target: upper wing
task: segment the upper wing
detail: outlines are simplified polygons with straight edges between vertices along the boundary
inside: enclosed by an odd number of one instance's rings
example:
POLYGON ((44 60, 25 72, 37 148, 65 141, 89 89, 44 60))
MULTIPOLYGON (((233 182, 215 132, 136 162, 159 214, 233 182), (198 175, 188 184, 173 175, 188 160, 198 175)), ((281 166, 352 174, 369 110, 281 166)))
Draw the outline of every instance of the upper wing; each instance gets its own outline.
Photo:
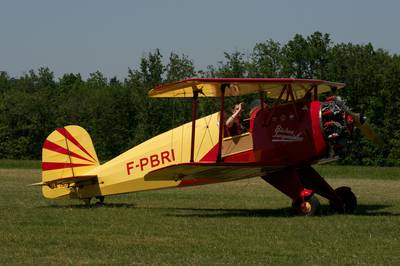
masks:
POLYGON ((286 78, 193 78, 170 83, 162 84, 153 89, 149 93, 149 97, 193 97, 193 91, 199 91, 199 97, 218 97, 222 94, 220 88, 222 84, 226 84, 225 96, 236 96, 265 91, 269 98, 279 98, 280 93, 285 85, 291 85, 294 94, 297 99, 303 98, 307 91, 313 87, 317 86, 318 93, 328 92, 333 88, 339 89, 344 87, 345 83, 338 83, 320 80, 286 78))

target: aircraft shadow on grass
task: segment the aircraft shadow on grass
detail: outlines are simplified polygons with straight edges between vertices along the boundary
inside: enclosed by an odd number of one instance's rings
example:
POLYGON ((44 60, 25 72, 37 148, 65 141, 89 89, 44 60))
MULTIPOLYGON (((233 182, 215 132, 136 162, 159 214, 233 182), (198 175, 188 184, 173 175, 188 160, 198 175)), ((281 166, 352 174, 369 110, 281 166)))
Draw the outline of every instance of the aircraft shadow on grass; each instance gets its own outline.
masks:
POLYGON ((130 203, 104 203, 100 205, 93 204, 89 206, 82 204, 76 204, 60 205, 54 204, 43 206, 38 207, 40 208, 47 208, 66 209, 82 209, 101 208, 135 208, 136 206, 136 204, 130 203))
MULTIPOLYGON (((297 217, 293 212, 292 208, 264 209, 228 209, 196 208, 174 208, 174 210, 179 211, 184 211, 188 213, 170 214, 167 216, 186 217, 212 218, 219 217, 223 218, 230 217, 297 217)), ((395 213, 382 210, 392 206, 390 205, 370 205, 362 204, 357 206, 357 210, 351 215, 358 216, 400 216, 400 213, 395 213)), ((328 205, 321 205, 321 208, 319 212, 316 216, 326 216, 335 215, 336 213, 332 211, 328 205)))
MULTIPOLYGON (((182 217, 216 218, 239 217, 296 217, 291 208, 265 209, 238 209, 216 208, 187 208, 179 207, 175 208, 165 207, 140 207, 132 203, 104 203, 101 205, 96 205, 94 204, 89 206, 81 204, 65 205, 58 205, 54 204, 40 207, 39 208, 78 209, 107 208, 118 208, 141 209, 151 209, 155 210, 168 211, 167 216, 182 217)), ((360 204, 352 215, 357 216, 400 216, 400 213, 395 213, 383 210, 387 208, 392 207, 392 205, 374 204, 360 204)), ((328 205, 321 205, 320 210, 316 216, 326 216, 335 215, 336 213, 332 211, 328 205)))

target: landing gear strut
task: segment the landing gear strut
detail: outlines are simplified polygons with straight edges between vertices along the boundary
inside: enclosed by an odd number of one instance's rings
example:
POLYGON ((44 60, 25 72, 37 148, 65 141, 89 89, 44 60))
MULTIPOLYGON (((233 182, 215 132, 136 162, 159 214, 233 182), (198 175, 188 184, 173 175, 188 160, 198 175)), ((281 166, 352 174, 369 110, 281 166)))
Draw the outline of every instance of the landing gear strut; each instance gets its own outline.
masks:
POLYGON ((335 190, 310 166, 306 166, 296 169, 285 169, 279 172, 274 173, 267 175, 261 177, 263 179, 283 193, 293 200, 292 207, 296 214, 306 216, 310 216, 316 214, 320 205, 318 199, 313 195, 315 193, 329 200, 331 208, 338 213, 346 214, 350 214, 354 212, 357 206, 357 201, 356 197, 349 187, 340 187, 335 190))
POLYGON ((317 213, 320 205, 319 201, 314 195, 315 190, 313 188, 309 189, 304 188, 302 183, 297 169, 285 169, 283 171, 263 176, 261 177, 267 182, 292 199, 292 208, 295 214, 305 216, 311 216, 317 213))

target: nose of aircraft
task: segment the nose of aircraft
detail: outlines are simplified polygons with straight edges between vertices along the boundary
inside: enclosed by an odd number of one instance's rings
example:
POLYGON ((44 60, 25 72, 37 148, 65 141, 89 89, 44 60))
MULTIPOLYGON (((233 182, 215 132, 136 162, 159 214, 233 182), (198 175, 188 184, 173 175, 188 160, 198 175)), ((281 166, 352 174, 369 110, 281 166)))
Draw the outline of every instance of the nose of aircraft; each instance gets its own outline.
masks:
POLYGON ((376 134, 366 121, 366 117, 359 113, 355 113, 347 106, 345 101, 339 96, 331 96, 321 103, 321 122, 325 136, 336 155, 343 155, 348 152, 352 143, 352 139, 354 132, 354 127, 359 128, 362 134, 367 138, 376 144, 381 146, 383 143, 379 136, 376 134))

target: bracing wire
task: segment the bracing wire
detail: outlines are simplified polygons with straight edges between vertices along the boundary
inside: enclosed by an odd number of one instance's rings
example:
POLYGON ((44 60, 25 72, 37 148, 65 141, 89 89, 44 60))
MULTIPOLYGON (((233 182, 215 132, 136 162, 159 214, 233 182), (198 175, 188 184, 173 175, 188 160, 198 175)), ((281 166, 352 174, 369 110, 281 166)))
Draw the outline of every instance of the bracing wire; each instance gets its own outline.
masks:
POLYGON ((201 119, 204 119, 206 125, 206 129, 203 135, 204 136, 198 136, 201 137, 201 140, 199 144, 195 158, 197 160, 202 146, 205 138, 206 138, 207 132, 213 146, 214 144, 213 139, 210 130, 210 123, 212 119, 212 116, 209 117, 207 121, 207 118, 203 116, 205 116, 209 115, 213 113, 211 110, 215 109, 216 105, 216 101, 211 99, 208 97, 200 97, 207 103, 205 104, 211 108, 207 108, 207 112, 205 113, 199 113, 199 117, 204 117, 201 119))

